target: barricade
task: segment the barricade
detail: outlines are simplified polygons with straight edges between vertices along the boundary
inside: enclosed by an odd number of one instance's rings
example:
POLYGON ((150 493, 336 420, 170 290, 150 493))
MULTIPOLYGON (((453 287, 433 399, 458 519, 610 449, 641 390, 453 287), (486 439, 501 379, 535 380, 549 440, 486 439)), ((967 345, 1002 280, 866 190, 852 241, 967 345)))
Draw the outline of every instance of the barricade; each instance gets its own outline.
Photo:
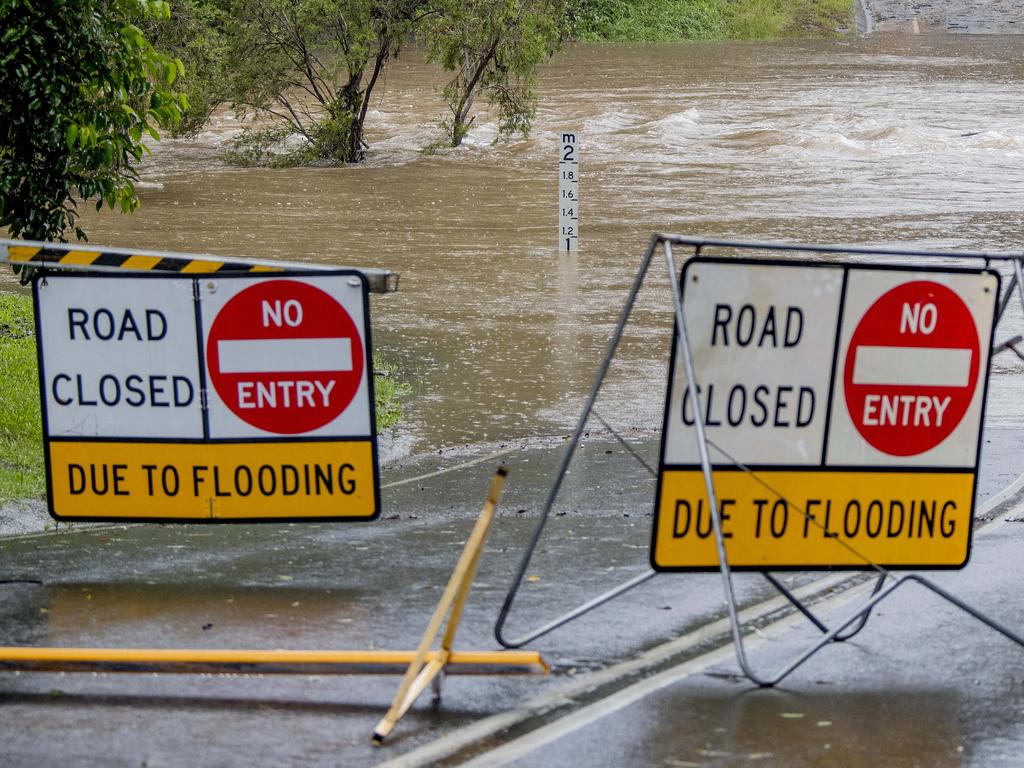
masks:
POLYGON ((941 251, 720 240, 654 234, 645 253, 496 623, 495 636, 506 648, 519 648, 650 580, 661 571, 719 571, 738 662, 744 674, 758 686, 774 686, 830 642, 848 639, 863 629, 874 607, 906 583, 914 581, 1024 647, 1024 638, 917 573, 894 576, 893 569, 956 569, 968 561, 990 356, 1009 350, 1021 357, 1020 336, 996 343, 995 329, 1015 295, 1024 311, 1024 252, 941 251), (675 326, 659 471, 654 511, 650 569, 517 638, 505 636, 508 616, 591 417, 602 423, 640 463, 644 462, 594 408, 654 256, 664 255, 675 326), (758 572, 822 632, 821 638, 770 675, 757 674, 747 659, 732 578, 738 569, 758 572), (770 570, 863 570, 878 575, 871 598, 832 628, 824 624, 770 570), (1013 269, 1004 291, 993 265, 1013 269), (673 251, 688 251, 681 274, 673 251))
MULTIPOLYGON (((368 293, 397 291, 398 275, 386 270, 350 270, 274 261, 0 240, 0 261, 36 269, 33 281, 49 509, 57 520, 196 523, 375 520, 379 513, 379 486, 368 293)), ((454 640, 505 477, 501 469, 420 645, 415 651, 86 648, 0 647, 0 669, 126 672, 232 672, 316 674, 405 674, 394 703, 372 736, 378 745, 431 683, 439 701, 442 677, 449 672, 548 672, 538 652, 457 651, 454 640), (444 627, 439 649, 431 649, 444 627)))

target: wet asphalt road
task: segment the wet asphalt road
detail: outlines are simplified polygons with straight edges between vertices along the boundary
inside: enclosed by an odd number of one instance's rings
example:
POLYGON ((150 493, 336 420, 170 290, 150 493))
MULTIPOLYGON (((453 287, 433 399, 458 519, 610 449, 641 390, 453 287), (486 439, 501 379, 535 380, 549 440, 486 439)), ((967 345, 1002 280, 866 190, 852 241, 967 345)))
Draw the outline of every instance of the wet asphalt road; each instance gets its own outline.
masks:
MULTIPOLYGON (((457 648, 494 649, 493 622, 561 450, 557 439, 544 446, 516 446, 502 457, 413 482, 401 481, 464 463, 471 454, 419 458, 384 474, 383 518, 374 524, 351 525, 142 526, 89 529, 4 540, 0 545, 0 642, 6 644, 226 648, 413 648, 426 623, 486 492, 490 473, 505 460, 511 476, 456 644, 457 648)), ((426 698, 404 719, 384 749, 372 748, 368 736, 389 702, 399 679, 379 676, 300 677, 121 674, 0 673, 0 761, 4 766, 371 765, 408 753, 469 724, 575 685, 587 675, 711 622, 723 613, 719 575, 662 575, 629 595, 533 644, 556 668, 549 677, 449 677, 441 709, 433 710, 426 698)), ((521 765, 722 765, 745 764, 808 764, 841 748, 852 766, 855 753, 893 755, 891 765, 946 765, 899 747, 916 722, 928 724, 919 754, 934 756, 947 743, 961 766, 1016 742, 1012 724, 1024 705, 1018 650, 911 591, 886 603, 862 641, 829 650, 776 692, 759 692, 729 675, 736 667, 730 656, 709 674, 699 673, 649 699, 518 758, 521 765), (899 719, 906 723, 879 740, 878 724, 899 719)), ((615 442, 592 440, 571 474, 510 622, 510 634, 517 634, 646 569, 653 479, 615 442)), ((1024 627, 1024 614, 1014 604, 1024 526, 1009 525, 977 545, 970 569, 941 577, 1015 625, 1024 627)), ((1016 432, 995 429, 987 435, 981 497, 1005 487, 1023 469, 1016 432)), ((750 606, 775 594, 756 574, 738 577, 740 600, 750 606)), ((757 664, 771 667, 799 638, 757 650, 757 664)), ((653 462, 657 442, 640 435, 635 449, 653 462)), ((519 724, 513 737, 559 716, 557 712, 519 724)), ((821 575, 791 574, 785 577, 797 586, 821 575)), ((722 644, 711 639, 690 656, 722 644)), ((456 754, 453 763, 474 755, 474 748, 456 754)), ((603 688, 602 696, 636 677, 603 688)))
MULTIPOLYGON (((883 602, 865 631, 852 642, 828 647, 775 689, 758 690, 736 675, 737 665, 731 656, 636 703, 582 725, 506 764, 524 767, 534 765, 726 766, 885 766, 889 767, 1020 766, 1022 761, 1024 697, 1024 650, 914 583, 908 583, 883 602)), ((1017 598, 1024 571, 1020 553, 1024 540, 1024 525, 1011 522, 976 541, 972 564, 962 573, 937 575, 937 583, 1018 631, 1024 628, 1024 607, 1017 598)), ((789 621, 795 628, 760 644, 749 656, 755 669, 765 675, 776 671, 816 639, 805 622, 789 621)), ((851 606, 833 615, 848 615, 851 606)))

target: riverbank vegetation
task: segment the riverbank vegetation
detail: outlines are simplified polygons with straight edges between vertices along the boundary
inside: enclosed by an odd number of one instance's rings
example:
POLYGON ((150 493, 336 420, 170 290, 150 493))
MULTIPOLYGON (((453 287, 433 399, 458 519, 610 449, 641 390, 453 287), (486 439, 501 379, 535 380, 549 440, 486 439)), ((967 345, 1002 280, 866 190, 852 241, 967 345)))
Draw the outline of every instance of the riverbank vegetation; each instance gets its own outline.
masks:
POLYGON ((413 41, 425 49, 428 60, 439 64, 450 76, 438 99, 448 110, 440 122, 445 144, 458 147, 473 124, 479 96, 485 100, 498 117, 498 136, 528 135, 536 109, 538 67, 555 53, 563 41, 660 42, 832 35, 851 25, 853 0, 179 0, 179 14, 193 17, 191 22, 164 21, 152 27, 158 42, 185 61, 185 86, 195 109, 182 125, 194 130, 216 105, 229 103, 253 121, 226 158, 235 164, 276 166, 359 162, 364 156, 368 104, 384 78, 388 62, 413 41))
POLYGON ((439 126, 448 145, 459 146, 472 124, 481 97, 498 116, 499 135, 528 135, 537 106, 537 70, 566 40, 644 42, 831 34, 850 23, 852 0, 172 0, 69 0, 52 9, 28 0, 10 0, 0 6, 3 45, 0 55, 0 185, 0 223, 13 235, 42 240, 86 237, 78 223, 76 203, 90 200, 129 212, 138 206, 136 166, 147 149, 142 136, 158 140, 158 130, 197 131, 217 106, 232 105, 251 125, 228 158, 239 164, 334 165, 361 161, 367 148, 365 136, 371 96, 384 80, 388 63, 413 41, 450 75, 438 98, 448 109, 439 126), (52 56, 62 50, 78 52, 73 56, 52 56))
POLYGON ((852 0, 570 0, 567 5, 566 28, 570 38, 588 42, 674 42, 690 40, 765 40, 785 37, 832 36, 851 25, 853 10, 852 0))
MULTIPOLYGON (((41 498, 44 492, 44 467, 38 374, 32 303, 31 296, 0 291, 0 379, 3 383, 3 396, 0 411, 0 502, 29 498, 41 498)), ((402 401, 409 392, 409 387, 398 379, 394 365, 375 354, 375 407, 378 431, 386 430, 399 422, 402 416, 402 401)))

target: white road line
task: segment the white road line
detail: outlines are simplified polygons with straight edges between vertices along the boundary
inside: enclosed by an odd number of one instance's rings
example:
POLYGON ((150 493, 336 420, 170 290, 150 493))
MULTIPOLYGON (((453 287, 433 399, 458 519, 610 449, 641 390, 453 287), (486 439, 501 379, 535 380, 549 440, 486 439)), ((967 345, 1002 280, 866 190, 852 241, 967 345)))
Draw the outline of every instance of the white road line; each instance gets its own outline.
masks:
MULTIPOLYGON (((489 716, 381 764, 377 768, 420 768, 450 757, 480 741, 541 715, 579 695, 624 678, 641 670, 729 632, 728 618, 722 618, 649 650, 632 659, 586 676, 558 690, 538 698, 517 709, 489 716)), ((481 755, 465 764, 466 768, 480 768, 506 764, 528 754, 543 745, 579 729, 648 695, 729 658, 734 652, 730 639, 721 647, 643 680, 481 755)), ((747 650, 754 650, 767 639, 777 637, 787 631, 801 617, 790 614, 744 639, 747 650)), ((1011 484, 987 500, 976 511, 976 516, 984 516, 1024 490, 1024 473, 1011 484)), ((816 610, 840 608, 873 588, 876 581, 872 579, 819 603, 816 610)), ((766 616, 788 605, 786 598, 778 596, 740 611, 739 618, 744 623, 766 616)), ((834 574, 792 591, 801 600, 824 592, 850 578, 849 574, 834 574)), ((1019 510, 1015 507, 974 532, 975 536, 987 535, 995 531, 1019 510)))
MULTIPOLYGON (((462 768, 497 768, 519 759, 550 743, 591 724, 673 684, 733 657, 734 651, 731 642, 723 646, 622 689, 609 696, 462 764, 462 768)), ((799 623, 799 616, 789 615, 744 637, 745 649, 752 651, 789 631, 795 623, 799 623)), ((819 611, 842 607, 871 589, 874 582, 868 581, 818 604, 819 611)))
POLYGON ((519 450, 518 446, 506 449, 500 450, 479 458, 475 459, 450 467, 414 477, 388 483, 381 485, 382 489, 394 487, 427 479, 442 475, 479 464, 519 450))

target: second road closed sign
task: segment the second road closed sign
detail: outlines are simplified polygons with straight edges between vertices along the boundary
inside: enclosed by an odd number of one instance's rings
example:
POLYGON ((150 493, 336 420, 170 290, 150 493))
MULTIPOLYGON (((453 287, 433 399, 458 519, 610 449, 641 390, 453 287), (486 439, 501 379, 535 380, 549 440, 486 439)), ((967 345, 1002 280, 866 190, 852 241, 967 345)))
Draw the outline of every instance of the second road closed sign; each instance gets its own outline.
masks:
POLYGON ((60 519, 177 520, 373 519, 378 513, 378 479, 366 281, 356 272, 320 272, 264 276, 145 276, 49 275, 35 282, 48 489, 51 514, 60 519))
MULTIPOLYGON (((893 269, 841 264, 803 264, 697 258, 688 262, 683 276, 684 301, 727 552, 732 566, 750 569, 857 567, 959 567, 967 562, 998 276, 994 272, 945 269, 893 269)), ((680 358, 674 354, 668 392, 651 563, 659 570, 698 570, 719 567, 695 436, 695 413, 680 358)))

